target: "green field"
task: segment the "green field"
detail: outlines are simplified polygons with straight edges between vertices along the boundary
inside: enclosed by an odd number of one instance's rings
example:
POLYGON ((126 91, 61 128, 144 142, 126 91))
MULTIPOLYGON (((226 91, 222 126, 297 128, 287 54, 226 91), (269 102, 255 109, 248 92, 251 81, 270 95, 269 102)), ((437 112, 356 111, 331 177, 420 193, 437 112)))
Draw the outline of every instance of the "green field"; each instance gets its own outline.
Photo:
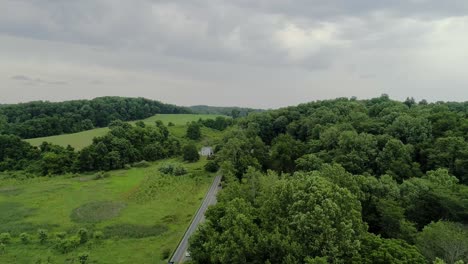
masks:
MULTIPOLYGON (((94 175, 85 174, 35 178, 27 180, 5 179, 0 181, 0 232, 10 232, 13 238, 11 242, 0 248, 0 263, 79 263, 77 257, 80 252, 89 252, 89 263, 165 263, 161 255, 163 251, 171 252, 176 246, 201 202, 214 176, 207 173, 202 169, 207 160, 203 160, 192 164, 183 163, 190 173, 183 176, 162 175, 157 168, 168 160, 159 161, 146 168, 134 168, 109 172, 109 176, 102 179, 94 179, 94 175), (55 233, 67 231, 66 238, 76 236, 78 228, 86 228, 90 234, 97 231, 103 232, 104 238, 91 240, 64 254, 55 246, 59 243, 55 233), (40 227, 48 230, 49 238, 45 244, 39 244, 37 232, 40 227), (25 245, 21 242, 19 236, 23 231, 31 235, 31 242, 25 245)), ((171 162, 182 162, 172 158, 171 162)))
MULTIPOLYGON (((103 136, 108 132, 108 128, 98 128, 77 133, 29 139, 25 139, 34 146, 38 146, 44 141, 63 146, 70 145, 76 149, 79 150, 91 144, 94 137, 103 136)), ((185 132, 185 125, 187 122, 196 121, 200 119, 214 119, 220 115, 207 115, 185 114, 158 114, 149 118, 141 120, 148 124, 153 124, 155 121, 160 120, 166 125, 170 122, 176 125, 168 128, 174 136, 182 137, 185 132)), ((216 137, 216 131, 212 131, 211 129, 203 128, 202 133, 206 135, 216 137)), ((134 124, 135 122, 129 122, 134 124)))

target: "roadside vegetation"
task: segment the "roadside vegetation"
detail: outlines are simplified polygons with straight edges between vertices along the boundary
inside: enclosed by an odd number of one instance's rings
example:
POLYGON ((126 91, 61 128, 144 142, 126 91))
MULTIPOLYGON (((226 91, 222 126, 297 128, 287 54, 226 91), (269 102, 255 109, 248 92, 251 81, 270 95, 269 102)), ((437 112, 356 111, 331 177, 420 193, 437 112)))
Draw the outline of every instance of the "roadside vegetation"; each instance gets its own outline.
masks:
POLYGON ((190 252, 195 263, 432 263, 466 263, 468 259, 468 103, 439 103, 416 102, 410 98, 403 102, 394 101, 385 95, 370 100, 340 99, 314 102, 276 110, 253 114, 237 120, 236 125, 227 131, 213 162, 220 166, 224 177, 223 189, 219 194, 218 203, 207 211, 207 220, 191 239, 190 252))

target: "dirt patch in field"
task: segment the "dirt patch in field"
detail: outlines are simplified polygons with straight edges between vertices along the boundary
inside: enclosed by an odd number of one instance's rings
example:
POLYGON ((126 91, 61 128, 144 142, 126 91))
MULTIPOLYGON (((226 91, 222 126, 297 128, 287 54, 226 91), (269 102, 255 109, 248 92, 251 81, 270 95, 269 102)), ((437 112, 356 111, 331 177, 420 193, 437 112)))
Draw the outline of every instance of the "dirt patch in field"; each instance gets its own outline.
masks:
POLYGON ((126 206, 123 202, 104 201, 100 201, 98 202, 93 202, 85 204, 73 210, 70 216, 71 220, 75 222, 82 223, 95 223, 114 218, 120 215, 121 210, 126 206))

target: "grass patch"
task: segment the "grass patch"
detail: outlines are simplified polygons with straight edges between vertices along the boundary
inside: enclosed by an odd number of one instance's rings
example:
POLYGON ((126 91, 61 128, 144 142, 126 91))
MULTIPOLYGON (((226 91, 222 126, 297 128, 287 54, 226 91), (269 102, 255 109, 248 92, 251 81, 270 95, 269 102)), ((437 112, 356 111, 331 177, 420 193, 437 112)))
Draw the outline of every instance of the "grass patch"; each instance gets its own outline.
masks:
POLYGON ((11 186, 7 186, 5 187, 1 187, 0 190, 0 195, 11 196, 19 195, 22 191, 19 187, 11 186))
POLYGON ((104 201, 97 202, 91 202, 83 205, 73 210, 70 216, 71 220, 78 223, 97 223, 102 221, 111 219, 119 216, 120 212, 125 206, 125 204, 120 202, 104 201))
POLYGON ((158 236, 164 233, 169 230, 167 226, 163 225, 138 225, 132 224, 125 223, 104 227, 104 234, 106 238, 111 238, 115 237, 120 238, 141 238, 158 236))
MULTIPOLYGON (((94 137, 104 136, 109 130, 106 126, 105 128, 98 128, 94 129, 71 134, 67 134, 52 136, 29 139, 25 139, 31 144, 35 146, 40 146, 44 141, 65 147, 69 144, 76 149, 80 150, 91 144, 94 137)), ((169 128, 172 133, 181 136, 185 133, 185 125, 187 122, 196 121, 200 119, 214 119, 221 115, 209 115, 187 114, 158 114, 141 121, 149 125, 154 125, 154 121, 161 120, 166 126, 170 122, 176 125, 169 128)), ((130 123, 134 123, 138 121, 128 122, 130 123)))

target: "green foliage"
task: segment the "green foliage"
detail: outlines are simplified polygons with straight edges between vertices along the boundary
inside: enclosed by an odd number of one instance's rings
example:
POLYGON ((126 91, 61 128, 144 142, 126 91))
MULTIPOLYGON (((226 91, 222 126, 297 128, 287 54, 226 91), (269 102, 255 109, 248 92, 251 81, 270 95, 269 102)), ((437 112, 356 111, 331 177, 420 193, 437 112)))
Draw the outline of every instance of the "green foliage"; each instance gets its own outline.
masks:
POLYGON ((31 239, 29 234, 25 233, 21 233, 19 237, 20 237, 21 242, 24 244, 29 244, 31 239))
POLYGON ((183 154, 183 159, 186 161, 191 162, 195 162, 199 160, 200 158, 197 147, 193 144, 188 144, 184 146, 182 150, 183 154))
POLYGON ((93 238, 99 240, 103 238, 104 237, 104 233, 101 231, 97 231, 93 232, 93 238))
POLYGON ((189 124, 188 123, 187 130, 186 134, 187 138, 194 140, 197 140, 201 138, 201 131, 199 123, 193 122, 189 124))
POLYGON ((205 164, 204 169, 208 172, 216 172, 218 171, 220 167, 218 163, 214 160, 210 160, 205 164))
POLYGON ((78 255, 78 259, 80 264, 84 264, 88 263, 89 257, 89 252, 83 252, 79 254, 78 255))
POLYGON ((139 168, 145 168, 150 166, 150 163, 144 160, 141 161, 137 162, 136 162, 132 164, 132 167, 139 168))
POLYGON ((71 220, 75 222, 82 223, 96 223, 117 217, 120 213, 120 212, 126 205, 120 202, 106 201, 98 201, 87 203, 73 210, 70 216, 71 220))
POLYGON ((181 164, 177 163, 164 163, 159 169, 159 171, 165 174, 171 174, 169 175, 179 176, 183 175, 187 173, 187 169, 181 164))
POLYGON ((110 238, 116 237, 119 238, 142 238, 155 236, 159 236, 169 230, 167 226, 163 225, 146 225, 124 224, 116 224, 118 225, 106 226, 104 230, 105 237, 110 238))
POLYGON ((170 257, 171 253, 171 249, 167 248, 164 248, 161 252, 161 259, 164 260, 168 259, 170 257))
POLYGON ((89 239, 89 233, 87 229, 85 228, 80 228, 77 233, 78 236, 80 240, 80 244, 82 244, 86 243, 89 239))
POLYGON ((430 261, 435 261, 437 257, 443 260, 447 263, 454 263, 459 260, 468 261, 468 232, 467 228, 457 223, 442 221, 433 222, 426 226, 418 236, 417 245, 426 258, 430 261))
POLYGON ((81 240, 79 236, 72 236, 68 238, 59 239, 54 246, 56 250, 58 250, 60 253, 65 254, 73 251, 79 247, 81 243, 81 240))
POLYGON ((10 233, 1 233, 0 236, 0 243, 5 244, 9 244, 11 241, 11 237, 10 233))
POLYGON ((44 229, 39 229, 37 232, 39 241, 42 245, 43 244, 47 242, 49 235, 48 236, 48 231, 44 229))
POLYGON ((105 127, 113 121, 118 119, 126 121, 146 118, 154 115, 158 113, 189 113, 190 110, 180 107, 142 98, 105 97, 102 97, 91 100, 78 100, 54 103, 41 101, 18 104, 5 105, 0 108, 0 133, 17 135, 23 138, 30 138, 72 133, 90 129, 94 127, 105 127))

